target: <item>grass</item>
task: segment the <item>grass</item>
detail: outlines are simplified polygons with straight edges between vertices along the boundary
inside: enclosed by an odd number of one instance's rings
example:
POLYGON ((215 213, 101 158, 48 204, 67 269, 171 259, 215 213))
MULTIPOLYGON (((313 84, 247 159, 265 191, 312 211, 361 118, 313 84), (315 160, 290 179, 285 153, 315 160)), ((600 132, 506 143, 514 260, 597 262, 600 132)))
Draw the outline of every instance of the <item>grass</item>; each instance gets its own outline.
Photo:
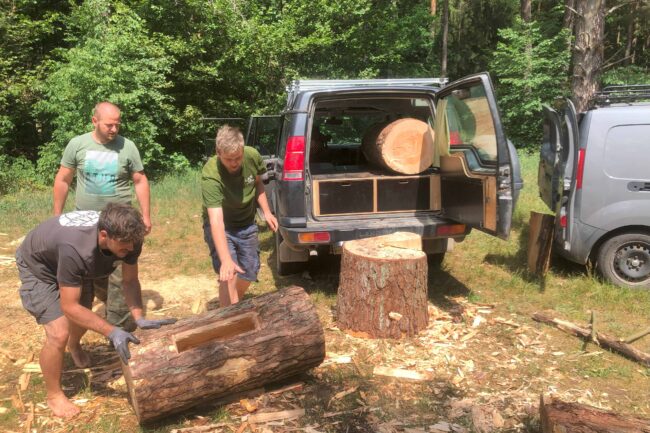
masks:
MULTIPOLYGON (((261 229, 262 268, 258 281, 251 286, 249 297, 294 284, 304 287, 315 304, 327 334, 327 351, 340 354, 353 353, 357 364, 317 370, 308 381, 304 403, 310 422, 319 423, 324 412, 354 408, 362 398, 369 405, 381 407, 387 420, 427 413, 432 421, 443 420, 450 401, 473 395, 503 395, 513 377, 521 377, 522 388, 539 382, 536 389, 561 388, 565 379, 567 389, 588 390, 608 404, 650 416, 650 369, 605 352, 552 328, 532 322, 529 317, 533 312, 548 309, 575 323, 588 323, 591 311, 595 311, 597 330, 622 338, 650 325, 650 291, 623 289, 604 283, 585 268, 553 256, 550 271, 543 280, 526 272, 528 222, 530 211, 549 212, 537 195, 537 160, 536 156, 520 155, 525 184, 515 211, 510 239, 503 241, 475 230, 447 256, 440 270, 431 270, 429 276, 429 298, 436 306, 444 306, 451 295, 473 302, 496 304, 494 315, 510 318, 531 328, 532 336, 543 343, 547 351, 539 355, 524 351, 509 360, 511 348, 518 344, 521 330, 491 326, 453 353, 436 372, 436 381, 425 385, 412 385, 390 380, 379 380, 372 375, 373 366, 390 354, 398 353, 404 342, 377 341, 367 346, 332 330, 332 309, 335 305, 338 282, 337 259, 328 258, 311 261, 306 274, 281 277, 274 272, 273 235, 267 230, 261 229), (480 378, 471 387, 456 385, 450 380, 458 366, 457 359, 476 362, 475 375, 480 378), (358 390, 327 406, 334 394, 358 385, 358 390)), ((153 233, 147 237, 140 268, 144 292, 160 296, 160 302, 168 302, 172 292, 189 296, 170 306, 166 314, 189 315, 195 289, 206 281, 212 297, 216 296, 214 275, 203 239, 201 220, 200 172, 195 170, 151 181, 153 233)), ((85 426, 75 426, 76 430, 97 432, 134 431, 164 433, 185 425, 194 415, 180 416, 153 426, 137 427, 123 394, 111 394, 80 384, 74 398, 87 398, 101 402, 110 397, 110 408, 118 404, 121 417, 97 405, 97 415, 85 426)), ((50 190, 0 197, 0 230, 14 240, 51 214, 51 195, 50 190)), ((0 342, 2 349, 15 350, 17 340, 24 339, 24 351, 36 352, 40 346, 40 337, 34 324, 27 332, 13 324, 9 317, 24 317, 24 312, 16 307, 5 312, 7 335, 0 342)), ((21 369, 1 360, 0 376, 8 385, 0 390, 0 398, 12 397, 21 369)), ((239 419, 230 405, 200 413, 212 423, 239 419)), ((24 415, 12 409, 0 415, 0 430, 20 430, 24 415)), ((15 272, 0 268, 0 290, 5 290, 7 300, 15 295, 15 272)), ((357 420, 343 421, 356 425, 351 431, 367 431, 381 415, 367 414, 357 420)), ((43 388, 34 375, 26 398, 42 402, 43 388)), ((634 343, 639 350, 650 352, 650 336, 634 343)), ((437 356, 436 351, 417 351, 422 360, 437 356)), ((471 425, 466 415, 455 422, 471 425)), ((525 418, 521 423, 535 426, 535 420, 525 418)), ((69 210, 73 202, 72 193, 66 205, 69 210)), ((240 423, 233 421, 235 430, 240 423)))

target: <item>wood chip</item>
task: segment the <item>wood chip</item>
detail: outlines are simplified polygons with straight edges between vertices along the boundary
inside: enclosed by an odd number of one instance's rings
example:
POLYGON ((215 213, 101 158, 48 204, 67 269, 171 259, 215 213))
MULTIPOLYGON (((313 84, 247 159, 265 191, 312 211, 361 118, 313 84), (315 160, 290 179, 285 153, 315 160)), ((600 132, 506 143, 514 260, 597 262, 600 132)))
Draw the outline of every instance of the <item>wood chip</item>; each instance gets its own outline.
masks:
POLYGON ((22 391, 26 391, 29 386, 30 381, 31 377, 31 373, 23 373, 19 378, 19 382, 20 390, 22 391))
POLYGON ((246 399, 241 399, 240 402, 241 406, 248 412, 251 413, 256 411, 258 406, 250 402, 250 400, 246 399))
POLYGON ((394 312, 389 312, 388 316, 389 316, 390 319, 395 321, 399 321, 402 319, 402 315, 400 313, 394 312))
POLYGON ((170 433, 196 433, 220 431, 221 430, 216 430, 222 427, 225 427, 229 424, 223 423, 219 423, 215 424, 211 424, 202 426, 195 426, 176 429, 172 429, 170 433))
POLYGON ((294 409, 292 410, 286 410, 274 412, 259 413, 248 416, 247 422, 251 424, 259 423, 263 423, 271 421, 282 420, 286 420, 293 419, 301 417, 305 415, 305 409, 294 409))
POLYGON ((432 378, 431 373, 421 373, 416 371, 403 369, 386 367, 382 366, 376 366, 373 370, 373 375, 382 376, 386 376, 405 379, 420 381, 431 380, 432 378))
POLYGON ((267 391, 266 394, 275 395, 281 394, 287 392, 293 391, 294 392, 302 390, 304 383, 302 382, 298 382, 296 383, 290 384, 277 389, 267 391))
POLYGON ((358 387, 359 386, 355 386, 355 387, 350 388, 343 391, 339 392, 332 397, 329 401, 327 405, 328 409, 329 408, 334 400, 338 400, 343 398, 344 397, 357 391, 358 387))

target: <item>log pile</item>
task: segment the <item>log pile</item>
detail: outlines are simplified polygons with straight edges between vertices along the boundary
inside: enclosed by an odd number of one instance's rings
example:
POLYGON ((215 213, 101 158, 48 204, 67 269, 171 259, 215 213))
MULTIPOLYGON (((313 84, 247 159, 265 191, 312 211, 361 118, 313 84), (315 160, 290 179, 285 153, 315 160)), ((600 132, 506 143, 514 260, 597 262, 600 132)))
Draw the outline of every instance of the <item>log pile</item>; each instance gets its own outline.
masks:
POLYGON ((143 423, 181 411, 211 399, 221 398, 232 393, 245 391, 301 373, 320 364, 325 356, 324 333, 316 311, 308 296, 302 288, 295 286, 246 300, 231 306, 181 320, 173 325, 141 333, 141 345, 131 347, 132 356, 128 364, 122 366, 131 401, 139 422, 143 423))

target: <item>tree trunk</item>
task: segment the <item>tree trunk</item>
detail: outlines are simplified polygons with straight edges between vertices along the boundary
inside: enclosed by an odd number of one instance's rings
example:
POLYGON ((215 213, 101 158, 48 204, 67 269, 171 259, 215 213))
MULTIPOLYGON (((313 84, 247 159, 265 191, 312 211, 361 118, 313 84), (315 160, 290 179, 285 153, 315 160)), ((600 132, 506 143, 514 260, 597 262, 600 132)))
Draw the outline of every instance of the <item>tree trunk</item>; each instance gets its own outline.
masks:
POLYGON ((532 17, 531 8, 531 0, 520 0, 520 15, 522 19, 525 23, 529 23, 530 22, 532 17))
POLYGON ((315 308, 302 288, 293 286, 276 292, 245 300, 231 306, 184 319, 171 326, 144 332, 140 335, 141 344, 131 347, 131 358, 128 365, 121 365, 137 418, 142 423, 176 413, 208 400, 251 389, 301 373, 320 364, 325 356, 324 334, 315 308))
POLYGON ((563 27, 570 30, 573 35, 573 29, 575 18, 575 0, 565 0, 565 6, 563 22, 563 27))
POLYGON ((639 3, 635 1, 631 6, 631 10, 628 16, 627 36, 625 52, 625 56, 624 65, 630 65, 635 63, 634 48, 636 44, 636 24, 638 17, 638 13, 639 3))
POLYGON ((374 165, 383 168, 402 174, 417 174, 432 166, 434 153, 434 133, 431 127, 425 122, 412 118, 403 118, 387 124, 379 124, 369 129, 363 139, 362 151, 368 161, 374 165))
POLYGON ((442 0, 442 15, 441 19, 442 31, 442 37, 441 60, 441 77, 447 77, 448 73, 448 44, 449 22, 449 0, 442 0))
POLYGON ((650 420, 617 414, 581 404, 564 402, 547 396, 542 396, 540 404, 540 414, 542 429, 542 433, 555 433, 559 432, 568 433, 650 433, 650 420))
POLYGON ((572 62, 573 66, 572 91, 577 111, 581 112, 587 109, 590 101, 598 90, 600 85, 599 81, 603 62, 605 0, 586 0, 577 2, 577 12, 575 26, 575 43, 572 62))
POLYGON ((427 278, 428 272, 426 255, 421 249, 421 237, 415 234, 398 232, 394 234, 346 242, 343 248, 337 304, 337 321, 340 329, 351 331, 358 335, 375 338, 398 338, 415 335, 426 327, 428 323, 427 294, 427 278))

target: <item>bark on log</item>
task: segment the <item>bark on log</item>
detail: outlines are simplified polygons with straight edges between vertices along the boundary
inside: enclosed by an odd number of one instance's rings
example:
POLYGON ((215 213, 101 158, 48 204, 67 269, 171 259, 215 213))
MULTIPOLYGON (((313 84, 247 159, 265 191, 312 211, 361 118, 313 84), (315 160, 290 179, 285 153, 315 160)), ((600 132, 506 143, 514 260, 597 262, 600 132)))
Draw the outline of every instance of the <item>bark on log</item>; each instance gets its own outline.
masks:
POLYGON ((536 321, 554 326, 570 334, 588 341, 594 340, 600 346, 604 348, 620 354, 645 366, 650 368, 650 354, 641 351, 618 339, 599 332, 593 334, 590 329, 580 327, 570 322, 552 317, 551 315, 543 313, 534 313, 532 317, 536 321))
POLYGON ((141 344, 131 346, 131 358, 128 365, 121 365, 137 419, 142 423, 182 411, 210 399, 221 398, 229 394, 248 390, 304 372, 320 364, 325 357, 324 333, 314 306, 302 288, 293 286, 276 292, 245 300, 231 306, 181 320, 175 324, 155 330, 145 331, 139 336, 141 344))
POLYGON ((378 124, 368 130, 364 137, 362 144, 362 151, 368 161, 374 165, 383 168, 402 174, 415 174, 420 173, 432 166, 434 154, 434 133, 431 127, 425 122, 412 118, 403 118, 388 124, 378 124))
POLYGON ((540 415, 543 433, 650 433, 650 420, 613 413, 581 404, 564 402, 548 396, 542 396, 540 404, 540 415))
POLYGON ((553 215, 531 212, 530 216, 528 246, 528 268, 529 272, 539 275, 544 275, 548 271, 552 247, 555 218, 553 215))
POLYGON ((411 233, 395 233, 389 235, 346 242, 343 248, 337 304, 337 320, 339 328, 360 336, 375 338, 398 338, 415 335, 426 327, 428 322, 427 293, 427 278, 428 272, 426 255, 421 249, 421 237, 411 233))

